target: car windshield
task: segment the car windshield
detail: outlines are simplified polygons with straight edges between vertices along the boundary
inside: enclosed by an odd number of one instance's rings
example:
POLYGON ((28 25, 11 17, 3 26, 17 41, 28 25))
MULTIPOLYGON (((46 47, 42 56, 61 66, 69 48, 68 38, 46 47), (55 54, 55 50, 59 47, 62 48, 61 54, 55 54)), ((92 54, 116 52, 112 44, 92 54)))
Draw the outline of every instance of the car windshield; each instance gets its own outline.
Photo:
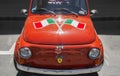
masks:
POLYGON ((88 10, 87 9, 86 0, 33 0, 32 5, 31 12, 34 14, 67 14, 82 15, 86 15, 88 10))

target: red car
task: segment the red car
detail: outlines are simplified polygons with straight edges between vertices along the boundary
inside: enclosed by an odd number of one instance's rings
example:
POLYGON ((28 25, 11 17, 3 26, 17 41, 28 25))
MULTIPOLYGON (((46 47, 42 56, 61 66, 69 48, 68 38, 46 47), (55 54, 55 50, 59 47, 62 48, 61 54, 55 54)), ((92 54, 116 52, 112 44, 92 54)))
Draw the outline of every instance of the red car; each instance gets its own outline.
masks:
POLYGON ((95 13, 95 10, 89 11, 88 5, 88 1, 86 0, 31 0, 30 2, 30 6, 27 12, 25 9, 21 11, 25 14, 29 14, 25 22, 25 24, 21 34, 16 42, 16 44, 14 52, 14 60, 16 69, 20 71, 43 74, 60 75, 71 75, 87 73, 91 73, 100 71, 103 65, 104 57, 104 52, 102 44, 100 40, 97 35, 92 22, 90 16, 91 15, 95 13))

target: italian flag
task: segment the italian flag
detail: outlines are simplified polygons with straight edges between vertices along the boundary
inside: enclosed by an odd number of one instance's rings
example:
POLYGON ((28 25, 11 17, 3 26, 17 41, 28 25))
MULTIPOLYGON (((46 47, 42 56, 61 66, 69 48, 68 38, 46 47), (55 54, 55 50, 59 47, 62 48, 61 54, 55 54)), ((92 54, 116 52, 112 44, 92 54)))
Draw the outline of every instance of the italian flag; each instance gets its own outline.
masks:
POLYGON ((81 23, 75 20, 70 19, 66 19, 65 24, 68 24, 80 29, 83 30, 85 29, 86 25, 85 23, 81 23))
POLYGON ((41 29, 39 28, 44 27, 51 24, 55 24, 55 21, 51 18, 47 18, 49 19, 41 20, 43 21, 33 22, 33 24, 35 29, 41 29))

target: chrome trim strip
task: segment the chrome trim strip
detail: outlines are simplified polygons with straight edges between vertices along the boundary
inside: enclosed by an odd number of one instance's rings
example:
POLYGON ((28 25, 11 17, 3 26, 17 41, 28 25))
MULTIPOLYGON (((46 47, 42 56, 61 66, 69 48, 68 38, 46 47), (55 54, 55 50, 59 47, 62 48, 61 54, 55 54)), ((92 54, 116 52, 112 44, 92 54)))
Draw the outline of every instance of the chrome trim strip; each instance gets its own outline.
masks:
POLYGON ((17 63, 15 64, 17 64, 17 68, 22 71, 34 73, 43 74, 57 75, 73 75, 80 74, 89 73, 96 72, 100 71, 103 65, 103 63, 99 66, 92 68, 81 69, 69 70, 59 70, 47 69, 43 69, 30 67, 21 65, 17 63))

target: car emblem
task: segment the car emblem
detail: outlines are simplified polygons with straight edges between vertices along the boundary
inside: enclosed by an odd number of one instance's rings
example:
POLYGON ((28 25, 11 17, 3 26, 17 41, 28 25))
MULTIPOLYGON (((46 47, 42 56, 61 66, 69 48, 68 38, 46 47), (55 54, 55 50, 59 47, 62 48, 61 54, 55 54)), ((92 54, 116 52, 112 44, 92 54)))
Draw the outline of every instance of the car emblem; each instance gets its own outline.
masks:
POLYGON ((63 61, 63 59, 62 58, 58 58, 57 61, 60 65, 63 61))
POLYGON ((64 57, 60 55, 57 55, 56 57, 57 59, 57 61, 60 65, 63 61, 63 59, 64 57))
POLYGON ((55 52, 57 54, 61 54, 62 52, 63 47, 64 46, 60 45, 56 47, 55 52))
POLYGON ((57 54, 61 54, 63 52, 60 50, 56 50, 55 53, 57 54))

